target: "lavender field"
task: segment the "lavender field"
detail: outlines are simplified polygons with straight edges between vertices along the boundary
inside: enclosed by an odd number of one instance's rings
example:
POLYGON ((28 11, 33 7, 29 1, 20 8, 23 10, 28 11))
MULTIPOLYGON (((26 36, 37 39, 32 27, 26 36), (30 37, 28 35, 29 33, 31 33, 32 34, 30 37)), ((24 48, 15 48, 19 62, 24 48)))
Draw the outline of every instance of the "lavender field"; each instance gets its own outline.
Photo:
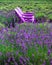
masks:
POLYGON ((25 0, 24 2, 24 0, 20 1, 12 0, 13 1, 7 0, 0 0, 0 65, 52 65, 52 5, 51 7, 52 3, 51 0, 50 1, 48 0, 44 1, 46 0, 43 1, 41 0, 37 1, 39 0, 32 1, 28 0, 30 1, 25 0), (20 22, 18 17, 17 17, 15 13, 14 8, 18 7, 17 6, 21 8, 23 11, 24 12, 28 11, 32 12, 33 10, 34 14, 36 23, 29 23, 30 21, 18 24, 20 22))
POLYGON ((19 26, 19 24, 15 26, 15 28, 10 27, 12 28, 8 29, 10 28, 3 28, 0 32, 0 65, 52 65, 52 28, 50 27, 48 27, 44 25, 39 26, 41 25, 39 24, 30 24, 24 23, 26 24, 20 24, 19 26))

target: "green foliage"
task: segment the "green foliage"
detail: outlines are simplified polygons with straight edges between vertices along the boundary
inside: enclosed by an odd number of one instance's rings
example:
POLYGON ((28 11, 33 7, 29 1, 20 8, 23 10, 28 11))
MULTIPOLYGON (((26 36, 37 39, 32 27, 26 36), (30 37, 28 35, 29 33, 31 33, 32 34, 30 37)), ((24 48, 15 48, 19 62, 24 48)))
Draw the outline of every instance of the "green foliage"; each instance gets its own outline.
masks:
POLYGON ((45 16, 45 13, 40 12, 36 13, 36 16, 35 17, 37 18, 45 16))
POLYGON ((38 64, 42 64, 43 61, 47 59, 48 61, 47 56, 47 49, 45 45, 43 49, 40 45, 37 45, 37 49, 33 46, 28 48, 26 56, 27 55, 30 59, 30 63, 31 61, 33 65, 34 61, 36 65, 37 64, 38 65, 38 64), (41 61, 40 62, 40 60, 41 60, 41 61), (36 63, 37 62, 39 63, 36 63))
POLYGON ((0 15, 0 23, 2 23, 2 24, 7 21, 6 17, 2 15, 0 15))
POLYGON ((42 24, 41 22, 39 25, 40 28, 43 28, 44 26, 43 22, 42 24))
POLYGON ((0 27, 5 27, 5 25, 1 23, 0 22, 0 27))
POLYGON ((13 21, 13 17, 11 16, 7 18, 7 22, 10 23, 13 21))
POLYGON ((0 44, 0 52, 4 53, 4 54, 8 52, 12 52, 14 49, 10 46, 12 45, 5 46, 7 45, 0 44))
POLYGON ((52 13, 50 14, 48 14, 48 19, 52 19, 52 13))
MULTIPOLYGON (((1 1, 1 3, 0 3, 0 10, 9 11, 9 10, 12 10, 15 9, 18 5, 24 12, 28 10, 28 11, 33 11, 34 12, 34 15, 36 13, 36 17, 45 16, 47 14, 47 12, 51 12, 52 11, 52 7, 51 6, 52 6, 52 2, 50 0, 47 1, 42 1, 42 0, 39 1, 39 0, 36 1, 36 0, 35 1, 31 1, 29 0, 29 1, 14 1, 14 0, 4 0, 4 1, 1 1), (5 2, 4 1, 5 1, 5 2), (49 6, 48 6, 49 5, 49 6)), ((48 18, 49 16, 52 17, 48 14, 48 18)))

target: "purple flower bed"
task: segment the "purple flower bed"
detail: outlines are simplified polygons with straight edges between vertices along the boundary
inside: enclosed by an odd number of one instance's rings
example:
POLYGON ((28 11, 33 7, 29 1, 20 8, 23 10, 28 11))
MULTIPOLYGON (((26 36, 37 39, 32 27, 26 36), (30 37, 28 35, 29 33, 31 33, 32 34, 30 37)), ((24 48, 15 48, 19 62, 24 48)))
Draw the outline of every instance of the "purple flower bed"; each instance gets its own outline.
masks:
POLYGON ((42 28, 41 28, 38 26, 31 24, 33 25, 19 25, 14 27, 16 28, 9 28, 11 29, 5 28, 3 28, 0 32, 0 44, 6 45, 7 46, 11 45, 12 49, 14 48, 14 50, 12 52, 10 51, 6 53, 4 51, 4 54, 1 50, 0 55, 0 61, 1 61, 0 65, 52 65, 52 29, 47 27, 48 26, 46 26, 42 28))

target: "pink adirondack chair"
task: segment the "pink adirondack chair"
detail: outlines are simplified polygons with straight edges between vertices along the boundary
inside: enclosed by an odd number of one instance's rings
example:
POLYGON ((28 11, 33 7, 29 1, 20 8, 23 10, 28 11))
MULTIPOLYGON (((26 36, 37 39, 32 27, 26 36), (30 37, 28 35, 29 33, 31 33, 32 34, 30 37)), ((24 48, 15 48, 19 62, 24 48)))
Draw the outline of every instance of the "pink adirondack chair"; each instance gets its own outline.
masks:
POLYGON ((15 9, 15 11, 17 15, 20 19, 22 22, 34 22, 34 17, 33 12, 29 12, 23 13, 21 9, 18 7, 15 9))

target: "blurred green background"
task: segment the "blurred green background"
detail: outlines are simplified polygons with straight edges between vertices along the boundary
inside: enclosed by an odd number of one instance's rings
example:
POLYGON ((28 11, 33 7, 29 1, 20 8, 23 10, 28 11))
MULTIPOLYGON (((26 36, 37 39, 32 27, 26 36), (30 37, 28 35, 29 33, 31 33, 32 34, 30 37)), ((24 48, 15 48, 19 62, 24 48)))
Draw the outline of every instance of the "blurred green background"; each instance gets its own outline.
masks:
POLYGON ((50 0, 0 0, 0 10, 9 11, 15 9, 17 6, 21 8, 23 11, 24 12, 28 10, 29 11, 33 11, 36 18, 37 17, 46 16, 50 19, 52 19, 52 1, 50 0))

